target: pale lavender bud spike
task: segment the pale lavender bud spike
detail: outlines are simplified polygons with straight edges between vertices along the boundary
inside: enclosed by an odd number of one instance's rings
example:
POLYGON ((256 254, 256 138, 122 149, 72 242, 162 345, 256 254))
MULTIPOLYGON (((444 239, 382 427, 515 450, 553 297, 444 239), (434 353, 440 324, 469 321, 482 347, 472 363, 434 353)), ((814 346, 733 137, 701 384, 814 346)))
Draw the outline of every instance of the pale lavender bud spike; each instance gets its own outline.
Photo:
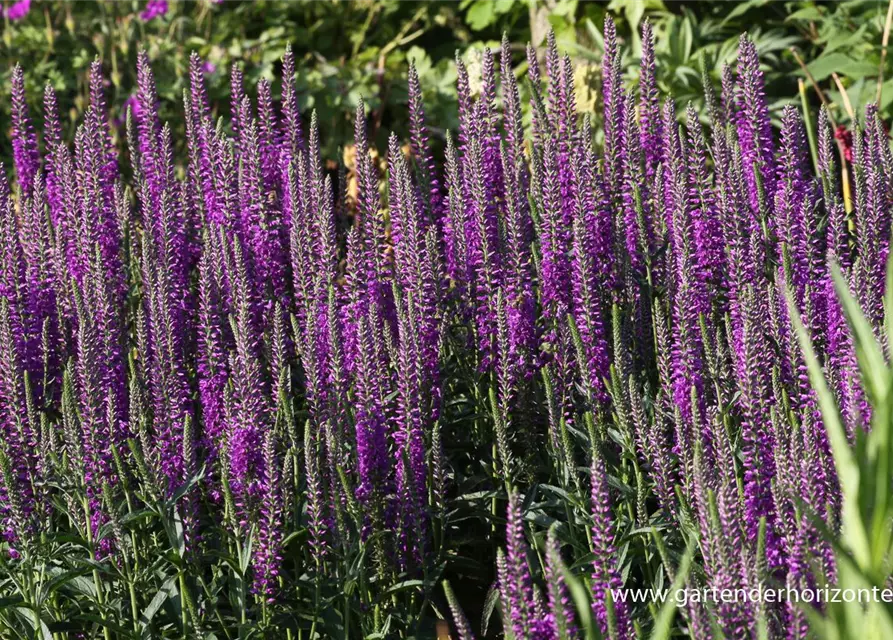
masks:
POLYGON ((818 171, 823 199, 828 216, 827 241, 828 248, 831 253, 840 263, 843 268, 849 268, 851 261, 848 238, 849 234, 846 223, 846 213, 839 194, 837 172, 833 148, 834 144, 833 137, 827 109, 823 105, 819 111, 818 130, 819 137, 818 152, 818 171))
POLYGON ((46 149, 45 168, 51 219, 54 225, 59 226, 60 220, 64 214, 64 207, 61 182, 61 160, 60 155, 64 153, 63 148, 62 131, 58 111, 56 95, 51 85, 47 83, 44 93, 44 144, 46 149))
POLYGON ((476 130, 476 124, 473 120, 473 106, 467 68, 460 58, 457 51, 456 57, 457 77, 457 95, 459 122, 458 140, 460 149, 464 152, 468 143, 476 130))
POLYGON ((610 16, 606 15, 604 25, 604 54, 602 60, 602 91, 603 97, 605 141, 604 156, 604 170, 607 184, 612 194, 619 194, 623 168, 622 152, 625 127, 624 96, 620 73, 620 53, 617 42, 616 27, 610 16))
POLYGON ((463 611, 455 594, 447 581, 444 581, 443 586, 445 594, 452 616, 454 625, 457 631, 458 636, 458 640, 474 640, 475 638, 470 625, 463 611))
POLYGON ((282 541, 283 497, 283 488, 280 484, 282 469, 276 449, 276 439, 272 429, 268 429, 263 438, 263 471, 260 483, 262 495, 257 533, 257 545, 253 559, 254 571, 254 592, 267 603, 272 603, 279 588, 279 579, 283 557, 282 541))
POLYGON ((760 68, 759 57, 754 44, 745 33, 739 40, 737 98, 739 105, 736 123, 744 170, 747 181, 749 200, 752 211, 757 212, 766 204, 761 202, 758 190, 758 182, 764 194, 766 202, 771 203, 774 197, 776 177, 773 170, 774 147, 771 123, 765 98, 764 75, 760 68))
MULTIPOLYGON (((615 526, 613 521, 611 500, 608 489, 606 465, 600 455, 593 458, 591 473, 591 496, 594 524, 592 530, 592 541, 594 557, 594 571, 592 582, 593 609, 602 633, 607 634, 609 615, 607 605, 608 598, 623 586, 617 566, 614 545, 615 526)), ((616 598, 612 598, 614 624, 622 637, 629 637, 631 631, 625 603, 616 598)))
POLYGON ((533 595, 532 580, 527 561, 528 549, 524 534, 520 498, 516 491, 509 495, 507 515, 505 570, 500 586, 504 601, 508 606, 509 623, 516 638, 524 638, 531 637, 535 616, 533 609, 533 595))
POLYGON ((262 171, 266 191, 276 193, 279 189, 279 182, 281 175, 279 171, 279 128, 273 104, 272 89, 269 81, 262 79, 258 84, 258 129, 261 153, 262 171))
POLYGON ((242 103, 246 98, 244 84, 244 76, 243 71, 240 65, 232 65, 230 77, 231 95, 230 93, 232 131, 236 140, 240 140, 242 127, 241 116, 242 103))
POLYGON ((290 42, 283 57, 282 80, 283 85, 282 94, 282 117, 283 135, 285 142, 286 156, 290 159, 295 159, 299 153, 305 150, 305 143, 295 84, 295 66, 294 55, 290 42))
POLYGON ((422 90, 416 67, 411 63, 408 73, 408 85, 411 151, 414 158, 419 179, 419 184, 428 219, 426 224, 435 224, 438 228, 442 228, 443 205, 436 165, 430 149, 422 95, 422 90))
POLYGON ((647 18, 642 27, 642 51, 639 81, 639 122, 642 139, 641 143, 645 153, 646 161, 646 176, 651 178, 660 159, 661 122, 660 118, 659 95, 657 84, 654 45, 653 27, 647 18))
POLYGON ((549 598, 549 607, 556 637, 562 639, 576 638, 578 633, 575 621, 574 609, 563 574, 564 568, 559 544, 557 539, 556 528, 552 527, 549 531, 546 544, 546 560, 545 577, 547 585, 549 598))
POLYGON ((40 158, 37 139, 28 110, 24 81, 24 74, 20 65, 15 65, 12 76, 12 87, 11 91, 13 152, 14 162, 20 188, 25 196, 30 194, 37 173, 40 167, 40 158))

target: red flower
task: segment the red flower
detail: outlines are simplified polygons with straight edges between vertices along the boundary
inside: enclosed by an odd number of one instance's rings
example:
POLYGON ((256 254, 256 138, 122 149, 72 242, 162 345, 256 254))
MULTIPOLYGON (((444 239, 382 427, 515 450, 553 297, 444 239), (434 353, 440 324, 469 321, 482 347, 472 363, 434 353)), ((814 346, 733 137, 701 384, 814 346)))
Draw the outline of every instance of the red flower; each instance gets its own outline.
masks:
POLYGON ((852 133, 846 129, 845 125, 839 125, 835 131, 835 138, 841 142, 842 144, 846 161, 851 162, 853 158, 853 146, 852 133))

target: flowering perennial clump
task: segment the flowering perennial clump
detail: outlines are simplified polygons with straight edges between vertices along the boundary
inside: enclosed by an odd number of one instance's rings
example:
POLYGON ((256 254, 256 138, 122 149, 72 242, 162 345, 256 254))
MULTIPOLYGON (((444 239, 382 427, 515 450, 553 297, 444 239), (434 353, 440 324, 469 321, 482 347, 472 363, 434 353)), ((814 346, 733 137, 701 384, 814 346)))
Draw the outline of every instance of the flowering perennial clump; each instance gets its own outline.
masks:
MULTIPOLYGON (((651 29, 645 24, 638 88, 623 86, 617 33, 609 19, 605 26, 601 120, 577 117, 573 65, 550 37, 543 61, 528 49, 529 129, 509 45, 482 54, 480 89, 472 92, 467 69, 457 59, 459 130, 447 134, 443 158, 431 142, 418 74, 409 68, 409 145, 391 134, 383 163, 374 151, 363 103, 357 105, 353 162, 339 173, 324 165, 315 114, 300 113, 292 53, 285 52, 280 98, 265 79, 249 97, 241 68, 232 69, 231 118, 215 120, 205 90, 205 63, 193 54, 183 104, 187 135, 183 159, 159 110, 149 57, 139 53, 137 92, 122 115, 108 113, 99 61, 90 69, 90 103, 72 140, 65 140, 53 88, 45 89, 42 129, 28 112, 21 68, 12 75, 14 187, 0 171, 0 496, 5 572, 25 576, 21 608, 0 618, 11 629, 66 622, 83 632, 188 635, 252 623, 281 637, 424 637, 431 620, 450 610, 458 638, 476 635, 475 611, 492 582, 506 638, 575 639, 590 625, 613 638, 628 638, 650 624, 645 606, 616 600, 615 589, 674 579, 670 550, 697 545, 691 585, 743 589, 769 581, 803 589, 836 580, 834 552, 821 530, 839 528, 841 491, 825 428, 798 344, 788 300, 800 311, 853 439, 872 416, 829 264, 838 263, 875 328, 884 322, 883 289, 893 195, 893 158, 876 109, 870 106, 851 143, 852 201, 839 195, 836 138, 822 110, 814 167, 800 113, 787 106, 777 136, 770 123, 756 47, 743 35, 736 67, 725 69, 720 96, 705 82, 709 136, 691 104, 683 112, 659 94, 651 29), (40 596, 36 575, 48 572, 77 586, 40 596), (574 580, 587 584, 591 612, 570 596, 574 580), (484 546, 493 551, 482 563, 462 554, 484 546), (602 149, 592 144, 597 125, 605 132, 602 149)), ((694 636, 748 637, 762 624, 772 638, 807 634, 808 617, 796 604, 688 603, 678 624, 694 636)), ((145 20, 165 11, 162 3, 148 3, 145 20)))

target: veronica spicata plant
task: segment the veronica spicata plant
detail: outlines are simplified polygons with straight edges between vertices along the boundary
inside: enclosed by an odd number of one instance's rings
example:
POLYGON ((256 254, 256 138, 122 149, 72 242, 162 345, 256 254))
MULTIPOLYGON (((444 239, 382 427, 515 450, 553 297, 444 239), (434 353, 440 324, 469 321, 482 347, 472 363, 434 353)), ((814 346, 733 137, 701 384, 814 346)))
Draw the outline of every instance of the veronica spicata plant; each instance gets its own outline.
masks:
POLYGON ((72 140, 64 138, 54 90, 43 95, 43 126, 29 112, 21 69, 12 74, 14 183, 0 173, 0 626, 10 637, 429 638, 452 627, 455 636, 535 639, 665 637, 797 637, 854 625, 852 609, 778 601, 687 599, 678 610, 626 597, 626 588, 736 590, 780 586, 798 592, 835 584, 885 583, 889 525, 884 445, 886 361, 873 336, 883 335, 893 159, 877 110, 870 106, 854 137, 852 198, 842 196, 828 115, 820 111, 815 165, 800 112, 784 110, 780 134, 771 127, 756 47, 742 35, 737 65, 724 70, 720 94, 706 81, 706 117, 659 94, 651 28, 644 25, 642 67, 637 87, 623 84, 619 34, 606 21, 601 118, 580 120, 575 109, 574 66, 550 38, 543 54, 527 50, 527 78, 516 78, 510 42, 480 55, 479 77, 457 59, 459 129, 435 145, 416 69, 408 70, 409 141, 392 135, 379 157, 362 102, 357 105, 350 166, 334 169, 324 161, 316 113, 302 113, 291 50, 283 56, 281 85, 261 80, 251 96, 242 68, 232 68, 230 117, 213 120, 202 60, 193 54, 183 104, 187 154, 176 158, 170 124, 162 121, 149 55, 138 54, 138 91, 125 114, 108 113, 100 61, 90 69, 90 101, 72 140), (865 315, 834 291, 846 283, 865 315))

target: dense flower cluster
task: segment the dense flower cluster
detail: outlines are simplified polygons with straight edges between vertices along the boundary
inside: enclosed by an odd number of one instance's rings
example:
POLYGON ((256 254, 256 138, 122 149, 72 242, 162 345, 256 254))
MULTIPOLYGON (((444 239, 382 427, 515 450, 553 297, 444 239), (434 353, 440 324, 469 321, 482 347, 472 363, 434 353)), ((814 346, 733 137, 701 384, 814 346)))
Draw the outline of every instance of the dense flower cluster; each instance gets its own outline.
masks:
MULTIPOLYGON (((358 104, 351 176, 333 174, 322 162, 317 118, 299 112, 293 55, 284 55, 281 100, 264 79, 251 100, 240 67, 232 69, 231 120, 215 122, 205 89, 205 63, 193 54, 184 101, 187 159, 178 165, 170 129, 160 118, 149 57, 138 54, 138 90, 123 119, 128 152, 117 153, 98 61, 90 68, 90 104, 71 144, 64 140, 54 91, 45 90, 42 145, 27 109, 21 69, 13 74, 13 147, 17 189, 0 174, 0 512, 11 555, 17 556, 59 519, 59 487, 73 482, 84 490, 84 506, 66 511, 66 525, 83 532, 96 559, 128 557, 118 506, 139 486, 140 500, 174 512, 185 558, 215 547, 225 535, 248 543, 254 594, 262 607, 271 606, 301 573, 346 580, 335 559, 362 545, 356 569, 384 577, 426 575, 444 556, 443 524, 450 509, 452 452, 443 439, 466 437, 452 420, 469 385, 478 387, 493 447, 493 480, 508 502, 507 535, 496 570, 505 633, 517 639, 577 638, 579 625, 565 579, 560 528, 552 527, 542 553, 545 590, 528 552, 524 514, 524 437, 543 442, 553 457, 552 475, 583 504, 593 618, 606 635, 632 638, 635 613, 609 594, 624 583, 617 546, 618 518, 688 523, 696 529, 706 587, 746 587, 769 579, 799 587, 835 578, 834 556, 805 507, 836 529, 841 498, 828 440, 796 341, 786 295, 801 309, 853 437, 870 418, 851 341, 831 283, 829 261, 839 262, 873 323, 882 323, 893 164, 885 132, 872 107, 852 141, 853 202, 839 196, 833 134, 822 111, 815 169, 798 112, 785 109, 779 138, 770 125, 756 47, 742 36, 737 67, 726 69, 721 97, 705 86, 712 136, 705 137, 698 113, 689 105, 680 126, 674 102, 659 99, 651 29, 645 25, 638 93, 623 86, 615 26, 606 22, 603 70, 603 150, 594 148, 592 123, 576 114, 573 65, 550 37, 544 64, 528 50, 531 128, 522 125, 522 103, 507 40, 498 55, 482 53, 480 87, 472 92, 468 70, 458 60, 459 130, 447 136, 443 165, 435 161, 416 71, 409 69, 409 145, 391 135, 384 164, 376 162, 362 103, 358 104), (636 479, 636 503, 619 515, 612 476, 618 468, 636 479), (286 548, 300 530, 310 561, 292 568, 286 548)), ((741 602, 711 610, 690 602, 684 620, 695 636, 745 637, 765 618, 774 636, 806 625, 803 610, 783 604, 768 613, 741 602)), ((461 637, 473 633, 449 590, 461 637)))
MULTIPOLYGON (((801 116, 792 106, 783 110, 780 140, 772 132, 755 45, 742 35, 736 68, 725 68, 721 97, 705 82, 713 138, 705 140, 699 116, 689 105, 681 128, 672 100, 659 105, 654 74, 653 36, 646 23, 638 95, 624 91, 618 71, 615 31, 606 23, 603 77, 605 147, 599 168, 592 159, 588 124, 578 129, 566 73, 552 45, 547 52, 549 110, 545 109, 536 65, 532 64, 534 131, 531 154, 533 201, 538 205, 539 281, 546 329, 561 335, 562 315, 548 316, 549 291, 574 293, 561 307, 576 343, 577 380, 587 392, 589 419, 617 426, 620 444, 597 445, 592 455, 592 601, 598 626, 611 637, 634 637, 626 602, 607 602, 621 585, 608 476, 600 451, 637 451, 639 471, 650 474, 652 496, 668 518, 695 517, 706 586, 719 590, 754 586, 770 579, 800 590, 835 580, 836 569, 830 544, 819 533, 813 513, 832 531, 839 525, 840 491, 827 436, 797 343, 786 297, 791 295, 820 351, 851 438, 870 422, 870 410, 860 384, 853 346, 832 282, 830 264, 840 264, 877 329, 883 317, 883 289, 890 223, 890 152, 886 132, 873 106, 840 156, 854 165, 855 196, 851 206, 839 196, 832 132, 824 109, 819 116, 818 165, 813 169, 801 116), (561 258, 550 265, 551 243, 560 241, 561 258), (568 275, 546 269, 571 268, 568 275), (558 239, 570 228, 574 238, 558 239)), ((715 627, 726 637, 748 637, 758 623, 769 620, 771 635, 802 637, 808 628, 803 610, 788 602, 767 610, 752 602, 689 605, 684 613, 690 634, 707 638, 715 627)), ((524 551, 519 551, 518 517, 510 504, 507 554, 500 564, 500 589, 517 638, 573 638, 555 625, 562 608, 547 610, 535 594, 526 594, 527 610, 517 604, 519 588, 510 568, 524 564, 524 551)), ((580 410, 566 403, 553 414, 570 421, 580 410)))

